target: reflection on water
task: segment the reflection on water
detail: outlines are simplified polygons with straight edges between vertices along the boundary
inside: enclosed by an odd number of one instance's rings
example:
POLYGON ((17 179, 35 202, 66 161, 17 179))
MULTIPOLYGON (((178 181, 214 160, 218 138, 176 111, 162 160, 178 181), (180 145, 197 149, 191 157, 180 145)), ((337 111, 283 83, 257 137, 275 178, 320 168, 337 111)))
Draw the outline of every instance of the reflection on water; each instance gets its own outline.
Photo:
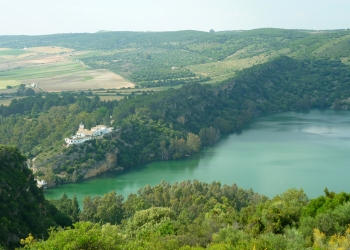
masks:
POLYGON ((206 182, 219 181, 223 184, 235 184, 246 189, 251 188, 255 191, 272 197, 290 188, 303 188, 310 198, 321 195, 325 187, 336 192, 345 191, 350 193, 350 186, 347 185, 350 172, 348 156, 350 151, 350 112, 320 111, 314 110, 307 113, 288 112, 279 114, 267 115, 260 117, 239 135, 236 134, 224 137, 215 147, 203 150, 200 154, 176 161, 156 162, 135 167, 128 171, 107 173, 96 178, 77 184, 64 185, 47 191, 46 198, 59 198, 64 191, 69 197, 76 194, 80 202, 84 196, 102 195, 113 190, 126 197, 131 193, 136 193, 138 189, 148 184, 157 185, 163 180, 171 183, 195 179, 206 182))

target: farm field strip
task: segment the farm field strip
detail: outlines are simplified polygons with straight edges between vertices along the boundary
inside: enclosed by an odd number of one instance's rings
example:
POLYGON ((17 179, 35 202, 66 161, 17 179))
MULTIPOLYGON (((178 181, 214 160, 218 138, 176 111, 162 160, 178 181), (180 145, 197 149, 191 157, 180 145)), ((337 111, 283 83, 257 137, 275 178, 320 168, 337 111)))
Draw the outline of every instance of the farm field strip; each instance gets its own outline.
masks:
POLYGON ((45 78, 34 78, 23 80, 23 84, 29 84, 33 82, 37 83, 40 88, 45 91, 49 92, 70 91, 77 90, 100 89, 102 88, 107 89, 119 89, 123 87, 128 87, 133 88, 134 84, 126 80, 120 76, 113 73, 107 70, 83 70, 77 71, 71 73, 58 75, 45 78))
POLYGON ((0 80, 22 80, 36 78, 42 78, 54 76, 64 74, 76 72, 85 70, 85 67, 81 63, 73 62, 65 62, 61 63, 55 63, 40 65, 31 66, 23 68, 15 69, 7 71, 2 71, 0 74, 0 80))

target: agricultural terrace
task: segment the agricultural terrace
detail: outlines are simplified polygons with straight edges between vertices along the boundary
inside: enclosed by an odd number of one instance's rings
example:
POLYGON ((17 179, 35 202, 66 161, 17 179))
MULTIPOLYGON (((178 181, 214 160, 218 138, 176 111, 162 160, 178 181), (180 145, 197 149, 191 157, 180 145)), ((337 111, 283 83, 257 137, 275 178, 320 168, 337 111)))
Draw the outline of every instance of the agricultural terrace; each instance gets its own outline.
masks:
POLYGON ((73 49, 51 46, 46 47, 38 47, 22 49, 12 49, 0 48, 0 89, 4 90, 8 86, 15 87, 22 83, 28 85, 34 82, 38 85, 41 90, 49 92, 79 90, 96 89, 100 88, 117 89, 124 87, 134 87, 134 84, 115 74, 107 70, 92 70, 77 58, 86 54, 97 54, 100 52, 84 51, 75 52, 73 49))

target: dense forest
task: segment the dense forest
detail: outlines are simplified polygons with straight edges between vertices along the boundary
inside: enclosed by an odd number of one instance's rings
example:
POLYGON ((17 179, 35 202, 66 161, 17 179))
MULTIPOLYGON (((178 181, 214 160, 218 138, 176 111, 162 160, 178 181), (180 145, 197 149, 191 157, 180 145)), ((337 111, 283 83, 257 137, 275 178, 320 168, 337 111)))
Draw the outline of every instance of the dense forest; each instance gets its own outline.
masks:
POLYGON ((61 199, 46 201, 42 189, 36 187, 32 172, 27 167, 26 159, 17 149, 0 145, 1 175, 0 189, 1 195, 0 226, 1 230, 0 249, 11 249, 22 246, 27 249, 230 249, 343 249, 349 248, 350 193, 334 193, 325 188, 324 195, 310 200, 302 190, 291 189, 271 199, 248 190, 244 190, 234 185, 223 185, 219 182, 205 183, 194 180, 171 184, 163 182, 154 187, 146 186, 138 190, 137 194, 131 194, 126 198, 113 191, 100 197, 85 196, 82 211, 75 197, 68 198, 64 193, 61 199))

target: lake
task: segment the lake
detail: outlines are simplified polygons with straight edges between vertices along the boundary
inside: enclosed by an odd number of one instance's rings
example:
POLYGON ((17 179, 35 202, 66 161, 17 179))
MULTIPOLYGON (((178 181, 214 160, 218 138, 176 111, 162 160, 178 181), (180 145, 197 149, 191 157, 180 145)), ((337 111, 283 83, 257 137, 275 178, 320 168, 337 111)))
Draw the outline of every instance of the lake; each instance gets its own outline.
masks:
POLYGON ((338 192, 342 191, 350 192, 349 178, 350 174, 349 158, 350 154, 350 112, 329 110, 323 111, 313 110, 307 113, 289 112, 260 116, 240 134, 233 134, 225 137, 214 147, 203 150, 199 153, 181 160, 155 162, 134 167, 130 170, 120 172, 114 171, 80 183, 63 185, 45 191, 46 198, 53 199, 60 198, 64 192, 71 198, 75 193, 81 205, 84 196, 100 196, 113 190, 125 197, 131 193, 136 193, 138 189, 148 184, 152 186, 159 184, 163 180, 172 183, 195 179, 205 182, 219 181, 223 184, 231 184, 235 183, 240 187, 246 189, 252 188, 256 192, 272 197, 291 188, 304 189, 309 198, 314 198, 322 194, 325 187, 332 191, 338 192))

